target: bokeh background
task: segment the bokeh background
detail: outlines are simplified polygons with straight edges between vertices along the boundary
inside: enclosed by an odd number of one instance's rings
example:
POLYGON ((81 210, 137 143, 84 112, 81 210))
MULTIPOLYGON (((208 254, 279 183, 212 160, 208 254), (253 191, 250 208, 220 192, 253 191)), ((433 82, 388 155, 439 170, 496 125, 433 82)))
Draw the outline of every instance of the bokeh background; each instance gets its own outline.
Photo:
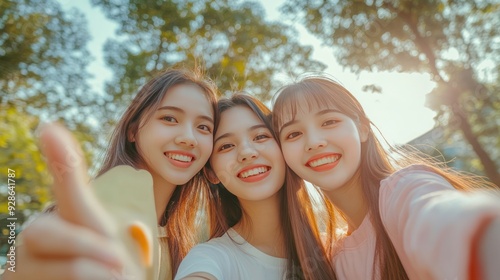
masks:
POLYGON ((500 3, 496 0, 352 0, 231 1, 227 0, 80 0, 0 0, 0 231, 0 256, 6 252, 7 182, 8 167, 16 172, 16 215, 20 224, 44 207, 51 199, 50 188, 51 180, 37 144, 36 129, 40 122, 58 120, 71 129, 82 144, 92 172, 98 166, 112 127, 141 85, 157 72, 174 66, 203 67, 208 75, 216 81, 223 96, 237 90, 244 90, 268 102, 279 87, 305 72, 323 71, 337 79, 358 97, 371 117, 392 144, 410 143, 434 156, 438 156, 455 168, 485 176, 500 186, 500 3))

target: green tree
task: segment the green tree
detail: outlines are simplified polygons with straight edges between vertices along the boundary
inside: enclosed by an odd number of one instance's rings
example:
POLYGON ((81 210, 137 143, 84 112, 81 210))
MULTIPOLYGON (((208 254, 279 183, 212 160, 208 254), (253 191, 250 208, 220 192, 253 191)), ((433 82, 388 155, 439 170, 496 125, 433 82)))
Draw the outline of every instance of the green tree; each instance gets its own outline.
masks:
POLYGON ((97 96, 90 92, 87 82, 89 75, 86 69, 90 56, 86 48, 88 34, 83 16, 75 11, 64 12, 56 0, 22 0, 12 1, 0 1, 0 120, 0 146, 1 156, 0 165, 4 170, 0 174, 0 207, 3 214, 6 207, 7 167, 16 171, 16 194, 17 202, 16 209, 21 214, 29 215, 34 211, 39 210, 50 198, 47 168, 40 154, 34 132, 41 120, 58 119, 71 129, 82 143, 88 159, 90 158, 96 132, 88 122, 90 117, 99 115, 97 96))
POLYGON ((369 1, 293 0, 287 2, 282 8, 283 13, 299 18, 309 31, 317 36, 327 45, 331 45, 339 62, 355 72, 370 71, 426 72, 431 74, 438 85, 428 96, 428 106, 438 112, 437 120, 451 130, 460 130, 477 155, 487 176, 496 184, 500 186, 500 176, 498 164, 491 155, 499 148, 498 134, 500 124, 496 120, 500 119, 498 87, 491 86, 498 82, 499 70, 500 54, 500 28, 500 4, 495 0, 458 0, 454 1, 436 0, 413 1, 409 0, 392 1, 378 0, 369 1))
POLYGON ((0 59, 0 103, 15 106, 32 115, 58 117, 65 119, 70 123, 82 123, 87 117, 87 108, 94 104, 95 96, 89 93, 87 80, 90 76, 86 70, 90 55, 85 46, 89 38, 83 15, 74 10, 69 12, 64 12, 56 0, 28 0, 14 1, 8 0, 0 2, 0 59), (78 113, 74 109, 75 105, 80 107, 78 113))
POLYGON ((177 65, 192 67, 197 61, 206 69, 206 73, 214 79, 224 94, 232 90, 243 89, 265 100, 269 99, 271 91, 277 88, 278 84, 276 77, 278 73, 288 73, 297 74, 307 70, 322 70, 326 67, 321 62, 311 60, 312 47, 299 45, 295 31, 280 23, 265 21, 264 11, 259 3, 223 0, 152 1, 132 0, 111 1, 107 0, 92 0, 93 4, 101 7, 107 16, 119 24, 118 39, 108 41, 105 48, 107 62, 114 71, 114 80, 108 83, 106 91, 113 94, 116 100, 127 98, 155 72, 177 65))
MULTIPOLYGON (((1 185, 7 185, 7 169, 14 170, 15 174, 16 210, 19 214, 28 215, 35 209, 40 209, 46 202, 50 200, 50 191, 48 187, 51 182, 46 165, 41 155, 33 133, 38 124, 38 118, 21 112, 14 107, 6 108, 2 107, 0 113, 0 117, 3 121, 0 127, 0 149, 2 156, 0 160, 0 165, 3 170, 0 174, 1 185)), ((7 209, 7 193, 6 188, 1 188, 0 207, 2 210, 7 209)))

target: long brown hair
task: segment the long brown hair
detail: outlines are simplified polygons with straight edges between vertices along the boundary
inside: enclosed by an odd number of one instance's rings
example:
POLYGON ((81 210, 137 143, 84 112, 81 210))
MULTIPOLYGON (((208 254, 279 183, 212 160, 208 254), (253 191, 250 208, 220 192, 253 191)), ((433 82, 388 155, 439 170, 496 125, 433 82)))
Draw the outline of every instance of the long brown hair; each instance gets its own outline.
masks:
MULTIPOLYGON (((285 250, 287 261, 286 279, 336 279, 335 275, 328 260, 326 253, 321 243, 314 216, 312 212, 312 205, 308 199, 295 195, 297 191, 303 190, 304 181, 296 175, 287 167, 284 186, 279 190, 280 202, 280 216, 281 226, 284 232, 285 250)), ((237 197, 226 189, 220 182, 211 186, 212 200, 214 207, 214 215, 211 219, 211 238, 222 236, 226 231, 240 220, 244 214, 237 197)), ((219 114, 233 107, 242 106, 250 108, 267 127, 273 133, 273 137, 278 140, 271 125, 271 111, 261 102, 255 98, 243 93, 238 93, 229 98, 219 100, 218 105, 219 114)), ((219 120, 215 124, 214 134, 218 130, 219 120)))
MULTIPOLYGON (((171 69, 157 75, 142 87, 126 110, 116 126, 111 136, 110 144, 106 152, 103 165, 98 172, 98 176, 118 165, 129 165, 138 169, 145 162, 137 151, 135 143, 131 142, 127 136, 138 132, 141 121, 146 122, 158 107, 169 89, 178 85, 195 85, 202 89, 212 106, 215 120, 217 120, 217 89, 214 83, 203 76, 201 71, 191 71, 184 69, 171 69)), ((185 185, 176 187, 167 205, 161 225, 166 229, 167 239, 161 241, 167 243, 169 248, 172 272, 174 276, 180 263, 180 262, 194 245, 199 242, 199 230, 202 226, 198 218, 200 211, 207 211, 207 200, 209 196, 206 179, 200 171, 189 181, 185 185)))
MULTIPOLYGON (((368 206, 368 211, 376 233, 376 243, 374 263, 374 277, 380 272, 380 279, 397 280, 408 278, 394 247, 382 223, 379 211, 379 192, 380 182, 395 171, 411 164, 425 164, 452 184, 456 189, 469 190, 478 185, 493 186, 480 177, 462 174, 424 155, 420 154, 417 150, 410 147, 404 148, 395 148, 386 143, 389 147, 390 152, 385 150, 372 129, 377 127, 368 119, 359 101, 344 87, 337 82, 325 76, 309 76, 295 83, 285 86, 279 91, 273 107, 273 129, 278 132, 284 121, 283 117, 287 115, 295 118, 298 108, 333 108, 343 113, 361 126, 369 127, 368 140, 361 144, 361 163, 359 169, 364 199, 368 206)), ((336 239, 334 230, 337 228, 339 220, 334 206, 326 199, 327 212, 330 222, 327 228, 328 238, 328 243, 327 251, 331 253, 336 239)))

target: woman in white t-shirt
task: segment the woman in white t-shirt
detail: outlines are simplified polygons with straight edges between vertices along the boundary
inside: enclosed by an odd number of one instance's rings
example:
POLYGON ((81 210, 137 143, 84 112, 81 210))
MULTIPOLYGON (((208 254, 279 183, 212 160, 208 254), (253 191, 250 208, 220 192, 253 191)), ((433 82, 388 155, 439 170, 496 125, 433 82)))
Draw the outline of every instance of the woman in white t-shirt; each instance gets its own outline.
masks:
POLYGON ((213 185, 211 191, 215 216, 212 217, 211 238, 208 242, 195 246, 181 263, 174 279, 336 279, 327 259, 311 214, 309 197, 305 194, 299 203, 297 196, 287 195, 304 182, 297 177, 290 175, 270 125, 270 110, 258 100, 245 94, 236 94, 232 98, 220 100, 218 105, 220 120, 216 125, 214 137, 214 150, 209 161, 210 165, 208 176, 213 185))

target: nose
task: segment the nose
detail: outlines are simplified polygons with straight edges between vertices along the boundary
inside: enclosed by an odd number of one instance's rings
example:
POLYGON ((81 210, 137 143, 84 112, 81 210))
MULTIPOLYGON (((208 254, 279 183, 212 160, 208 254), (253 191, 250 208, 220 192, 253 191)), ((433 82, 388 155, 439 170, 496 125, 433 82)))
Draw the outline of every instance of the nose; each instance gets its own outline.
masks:
POLYGON ((307 141, 305 148, 305 149, 307 152, 312 151, 325 147, 327 143, 326 144, 326 140, 318 135, 313 133, 309 133, 311 134, 308 134, 307 141))
POLYGON ((246 162, 250 160, 252 160, 258 157, 259 154, 257 150, 250 144, 246 144, 248 145, 243 146, 238 155, 238 161, 241 162, 246 162))
POLYGON ((194 134, 193 128, 188 127, 182 131, 175 139, 175 143, 179 145, 183 145, 191 147, 195 147, 199 144, 198 143, 194 134))

